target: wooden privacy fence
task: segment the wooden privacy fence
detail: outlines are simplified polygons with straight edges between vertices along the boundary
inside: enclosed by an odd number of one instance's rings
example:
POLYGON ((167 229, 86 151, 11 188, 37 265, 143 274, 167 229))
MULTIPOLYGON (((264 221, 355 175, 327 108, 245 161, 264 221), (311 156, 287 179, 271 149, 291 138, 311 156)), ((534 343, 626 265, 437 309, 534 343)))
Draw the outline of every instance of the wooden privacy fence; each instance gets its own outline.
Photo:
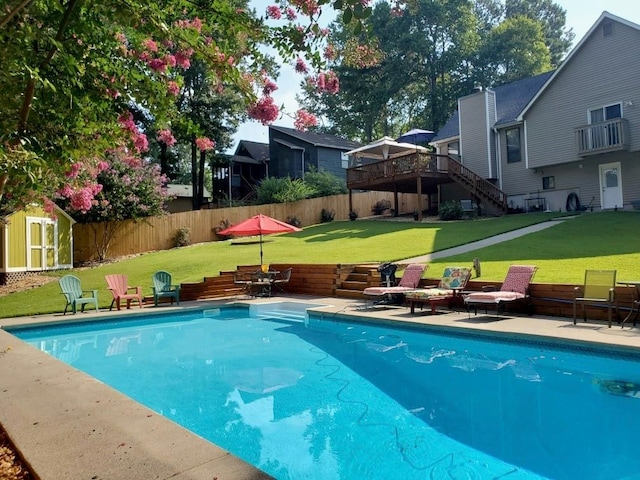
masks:
MULTIPOLYGON (((165 250, 175 247, 175 235, 182 228, 189 228, 191 244, 209 242, 218 240, 213 229, 224 220, 234 224, 260 213, 285 221, 295 216, 303 226, 315 225, 321 222, 321 214, 323 209, 335 212, 334 220, 349 220, 349 206, 348 195, 344 194, 285 203, 211 209, 176 213, 160 217, 152 217, 140 222, 126 221, 121 223, 110 245, 108 257, 112 258, 158 250, 165 250)), ((73 228, 74 254, 74 262, 78 263, 98 260, 91 225, 76 224, 73 228)), ((381 200, 389 200, 393 206, 393 192, 362 192, 353 194, 354 209, 362 217, 370 216, 372 205, 381 200)), ((418 198, 416 194, 398 194, 399 213, 411 213, 417 208, 418 198)), ((103 229, 97 225, 99 235, 103 229)))

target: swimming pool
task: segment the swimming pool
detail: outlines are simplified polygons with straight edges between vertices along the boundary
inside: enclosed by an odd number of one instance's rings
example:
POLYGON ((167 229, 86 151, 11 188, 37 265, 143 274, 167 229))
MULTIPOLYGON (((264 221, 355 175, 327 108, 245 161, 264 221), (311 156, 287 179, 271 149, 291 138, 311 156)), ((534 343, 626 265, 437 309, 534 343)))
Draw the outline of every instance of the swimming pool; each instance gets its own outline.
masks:
POLYGON ((640 413, 638 357, 585 350, 562 350, 546 344, 493 342, 475 337, 386 328, 363 323, 332 320, 330 316, 314 314, 305 319, 303 307, 286 302, 249 309, 238 307, 50 328, 15 330, 11 333, 86 372, 278 478, 403 478, 625 478, 640 471, 635 445, 640 413))

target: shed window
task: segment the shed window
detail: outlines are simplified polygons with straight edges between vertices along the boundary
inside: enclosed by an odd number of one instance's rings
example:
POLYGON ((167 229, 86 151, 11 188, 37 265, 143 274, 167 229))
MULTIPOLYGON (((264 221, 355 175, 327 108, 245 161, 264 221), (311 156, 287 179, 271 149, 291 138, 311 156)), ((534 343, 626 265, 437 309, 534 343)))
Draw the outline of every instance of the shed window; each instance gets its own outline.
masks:
POLYGON ((520 128, 517 127, 506 130, 506 138, 507 160, 508 163, 520 162, 521 160, 520 128))

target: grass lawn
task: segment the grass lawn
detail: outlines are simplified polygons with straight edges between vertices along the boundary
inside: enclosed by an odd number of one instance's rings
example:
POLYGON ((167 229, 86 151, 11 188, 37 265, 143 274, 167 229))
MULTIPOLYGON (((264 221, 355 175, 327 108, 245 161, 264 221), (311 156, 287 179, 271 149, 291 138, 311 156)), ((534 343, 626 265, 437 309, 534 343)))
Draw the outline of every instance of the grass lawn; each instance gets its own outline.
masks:
MULTIPOLYGON (((640 265, 640 215, 636 212, 585 213, 540 232, 462 255, 432 262, 425 276, 438 279, 446 265, 470 265, 474 257, 480 258, 482 268, 482 279, 499 282, 503 279, 509 265, 515 263, 535 264, 539 267, 534 282, 582 284, 585 269, 617 269, 620 280, 640 278, 637 270, 640 265)), ((442 250, 557 217, 558 214, 533 213, 494 218, 441 223, 422 223, 369 220, 334 222, 308 227, 298 233, 265 237, 263 246, 265 263, 351 263, 396 261, 442 250)), ((86 269, 75 269, 71 272, 80 278, 84 289, 99 289, 100 308, 107 308, 112 300, 103 277, 107 273, 123 273, 129 275, 129 284, 142 286, 144 295, 151 294, 151 275, 160 268, 171 272, 175 283, 197 282, 206 276, 217 276, 220 271, 233 270, 239 265, 259 265, 259 244, 238 240, 202 244, 159 252, 154 252, 86 269)), ((4 317, 61 312, 65 304, 56 281, 38 288, 0 297, 0 317, 4 317)), ((60 277, 68 272, 55 272, 60 277)))

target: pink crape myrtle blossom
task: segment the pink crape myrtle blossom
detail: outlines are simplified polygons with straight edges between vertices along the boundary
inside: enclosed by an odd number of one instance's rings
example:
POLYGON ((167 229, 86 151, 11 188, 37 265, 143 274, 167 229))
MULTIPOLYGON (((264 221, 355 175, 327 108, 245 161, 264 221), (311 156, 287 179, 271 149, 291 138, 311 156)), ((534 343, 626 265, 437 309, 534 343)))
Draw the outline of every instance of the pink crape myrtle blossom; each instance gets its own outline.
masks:
POLYGON ((195 142, 197 147, 201 152, 213 150, 215 148, 216 142, 206 137, 199 137, 201 138, 196 138, 195 142))
POLYGON ((336 59, 337 55, 335 48, 332 44, 329 44, 325 47, 324 52, 324 57, 327 61, 331 61, 336 59))
POLYGON ((278 87, 272 80, 265 78, 264 81, 263 91, 263 95, 268 96, 276 90, 278 89, 278 87))
POLYGON ((147 39, 143 41, 143 46, 150 52, 157 52, 158 50, 158 46, 156 42, 152 39, 147 39))
POLYGON ((178 96, 180 92, 180 87, 178 83, 174 81, 169 81, 167 84, 167 91, 170 95, 174 96, 178 96))
POLYGON ((94 184, 90 185, 86 185, 73 192, 69 198, 70 202, 71 208, 82 213, 87 213, 91 208, 93 206, 97 204, 94 198, 97 195, 102 191, 102 185, 98 184, 94 184))
POLYGON ((176 52, 174 56, 175 57, 176 65, 181 68, 185 70, 189 68, 191 63, 190 60, 194 53, 193 49, 187 49, 181 50, 176 52))
POLYGON ((256 104, 249 108, 248 113, 250 118, 260 121, 261 124, 268 125, 277 119, 279 115, 279 108, 275 104, 273 98, 269 96, 262 96, 256 104))
POLYGON ((298 73, 304 74, 308 73, 308 69, 307 66, 302 58, 298 57, 297 56, 295 67, 295 71, 298 73))
POLYGON ((176 66, 176 60, 175 56, 171 54, 167 54, 162 57, 162 59, 166 66, 170 68, 172 68, 176 66))
POLYGON ((267 17, 273 19, 277 20, 281 18, 282 17, 282 13, 280 9, 277 5, 271 5, 267 7, 266 12, 267 17))
POLYGON ((286 12, 286 14, 287 20, 292 21, 296 19, 297 17, 297 15, 294 9, 290 7, 287 7, 286 12))
POLYGON ((157 137, 158 141, 165 144, 170 147, 174 145, 178 142, 177 141, 170 130, 168 129, 162 129, 164 130, 159 130, 157 133, 157 137))
POLYGON ((109 168, 109 163, 103 160, 99 160, 96 165, 98 173, 99 172, 101 172, 109 168))
POLYGON ((339 90, 339 81, 337 75, 332 70, 327 72, 318 74, 315 82, 316 86, 320 91, 331 94, 336 94, 339 90))
POLYGON ((66 177, 69 179, 73 179, 77 178, 78 175, 82 168, 82 163, 78 162, 74 162, 73 164, 72 162, 70 169, 66 173, 66 177))
POLYGON ((307 131, 310 127, 318 126, 318 121, 316 116, 310 113, 303 109, 301 109, 296 112, 294 126, 297 130, 302 131, 307 131))
POLYGON ((56 205, 52 200, 48 198, 44 198, 43 204, 43 208, 45 212, 48 216, 54 220, 58 219, 55 213, 55 209, 56 205))
POLYGON ((311 16, 320 13, 320 8, 316 0, 293 0, 289 2, 296 8, 307 16, 311 16))
POLYGON ((148 140, 145 134, 137 134, 134 138, 134 145, 137 151, 140 152, 145 152, 149 150, 149 145, 148 140))
POLYGON ((141 134, 133 118, 132 112, 127 111, 120 116, 118 120, 122 128, 129 133, 133 141, 134 146, 138 152, 144 152, 149 149, 148 140, 145 134, 141 134))
POLYGON ((176 26, 183 29, 192 29, 200 33, 202 28, 202 21, 197 17, 191 20, 179 20, 175 22, 176 26))
POLYGON ((147 65, 153 70, 157 72, 163 73, 166 72, 167 68, 167 64, 166 64, 164 59, 158 58, 153 58, 147 62, 147 65))

